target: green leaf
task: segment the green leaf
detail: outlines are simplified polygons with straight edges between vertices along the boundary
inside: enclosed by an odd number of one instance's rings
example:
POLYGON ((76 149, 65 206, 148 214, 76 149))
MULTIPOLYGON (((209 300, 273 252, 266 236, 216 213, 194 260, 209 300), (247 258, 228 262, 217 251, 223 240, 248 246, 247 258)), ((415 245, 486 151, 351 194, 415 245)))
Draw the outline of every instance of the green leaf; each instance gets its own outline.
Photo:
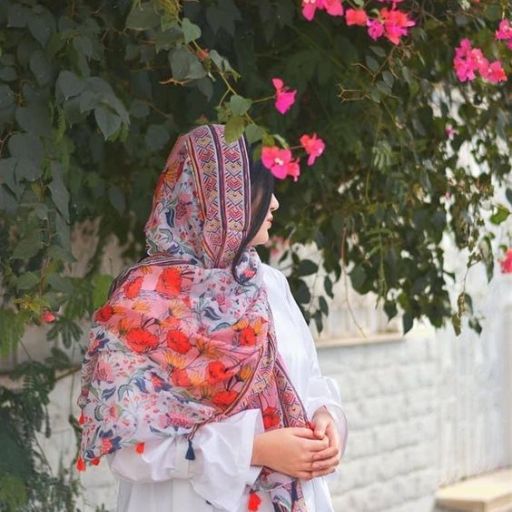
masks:
POLYGON ((35 162, 24 157, 19 157, 21 158, 17 158, 16 163, 15 174, 16 180, 19 184, 22 180, 26 180, 31 182, 34 181, 40 177, 42 173, 42 168, 35 163, 35 162))
POLYGON ((45 105, 39 104, 35 104, 27 107, 18 107, 16 110, 16 120, 22 129, 27 132, 37 136, 47 136, 51 130, 51 125, 48 107, 45 105))
POLYGON ((134 30, 146 30, 160 26, 160 17, 153 7, 152 2, 140 2, 142 3, 135 2, 133 7, 128 16, 126 22, 126 28, 134 30))
POLYGON ((252 104, 251 100, 238 95, 232 95, 229 102, 229 107, 234 116, 241 116, 248 111, 252 104))
POLYGON ((13 92, 9 86, 1 84, 0 87, 0 109, 4 109, 14 104, 15 102, 15 96, 13 92))
POLYGON ((297 268, 296 275, 301 276, 305 276, 313 274, 317 272, 318 270, 318 265, 312 261, 308 259, 305 259, 301 260, 297 268))
POLYGON ((402 315, 402 320, 403 334, 405 335, 413 326, 413 318, 410 312, 405 312, 403 316, 402 315))
POLYGON ((8 144, 10 155, 19 159, 29 159, 38 165, 41 161, 44 154, 44 148, 39 138, 31 134, 25 133, 16 133, 10 137, 8 144))
POLYGON ((243 118, 236 116, 231 118, 230 118, 225 127, 225 137, 227 144, 232 143, 239 139, 243 134, 245 126, 245 122, 243 118))
POLYGON ((56 89, 57 93, 61 95, 63 99, 67 100, 79 94, 84 90, 85 86, 85 81, 78 77, 75 73, 66 70, 60 72, 56 82, 56 89))
POLYGON ((509 217, 510 213, 509 209, 503 205, 502 206, 501 204, 497 206, 497 210, 490 218, 490 220, 493 224, 498 225, 505 221, 508 217, 509 217))
POLYGON ((21 239, 15 247, 11 257, 14 259, 18 259, 27 260, 31 258, 38 253, 41 248, 42 239, 39 229, 34 229, 25 237, 21 239))
POLYGON ((98 125, 105 139, 108 140, 111 136, 117 132, 121 125, 121 120, 120 116, 113 112, 109 109, 103 106, 98 106, 94 111, 95 118, 98 125))
POLYGON ((191 22, 188 18, 183 18, 181 27, 183 31, 185 44, 189 44, 189 43, 198 39, 201 35, 201 31, 200 27, 191 22))
POLYGON ((62 179, 62 170, 59 164, 54 162, 52 165, 52 170, 53 178, 48 186, 50 190, 53 202, 66 221, 69 221, 69 207, 70 195, 62 179))
POLYGON ((197 56, 193 54, 185 48, 181 47, 170 52, 168 57, 171 68, 173 78, 177 80, 188 80, 197 79, 205 77, 207 73, 197 56))
POLYGON ((30 68, 34 75, 39 85, 43 86, 47 85, 50 81, 52 77, 52 67, 50 62, 44 52, 36 50, 31 55, 29 64, 30 68))
POLYGON ((17 278, 16 285, 19 290, 25 290, 30 289, 34 287, 39 284, 39 277, 36 273, 32 272, 25 272, 17 278))
POLYGON ((104 274, 97 274, 93 277, 92 282, 93 289, 92 292, 92 303, 93 309, 97 309, 106 302, 108 296, 108 292, 110 287, 113 280, 112 276, 104 274))
POLYGON ((55 273, 48 275, 48 282, 53 289, 59 292, 62 292, 68 295, 73 294, 74 290, 73 284, 70 278, 55 273))
POLYGON ((245 134, 250 145, 261 140, 265 132, 264 128, 258 125, 252 123, 245 126, 245 134))
POLYGON ((366 274, 362 266, 356 265, 349 274, 353 288, 359 292, 365 283, 366 279, 366 274))
MULTIPOLYGON (((26 318, 22 315, 12 310, 0 308, 0 331, 2 334, 0 337, 0 355, 5 356, 11 352, 17 345, 24 333, 24 325, 26 318)), ((3 427, 0 431, 3 431, 3 427)))

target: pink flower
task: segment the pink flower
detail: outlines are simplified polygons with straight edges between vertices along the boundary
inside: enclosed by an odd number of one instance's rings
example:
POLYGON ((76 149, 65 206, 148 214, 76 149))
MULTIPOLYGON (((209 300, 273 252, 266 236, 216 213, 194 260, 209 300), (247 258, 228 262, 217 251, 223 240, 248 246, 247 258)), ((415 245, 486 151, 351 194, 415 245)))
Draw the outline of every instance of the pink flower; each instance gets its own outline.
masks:
POLYGON ((334 16, 339 16, 343 15, 343 11, 344 12, 341 0, 323 0, 324 9, 326 10, 329 15, 334 16))
POLYGON ((508 19, 502 19, 499 26, 498 30, 496 31, 495 36, 497 40, 504 40, 508 41, 512 39, 512 27, 508 19))
POLYGON ((302 11, 303 15, 308 21, 312 21, 315 15, 317 9, 323 9, 323 0, 303 0, 302 5, 302 11))
POLYGON ((290 90, 286 87, 284 85, 283 81, 279 78, 273 78, 272 82, 276 90, 276 97, 275 106, 278 111, 283 114, 294 104, 295 100, 296 90, 290 90))
POLYGON ((262 151, 262 162, 265 167, 269 169, 276 178, 283 179, 288 175, 293 177, 295 182, 300 174, 300 168, 298 164, 298 160, 292 161, 292 152, 288 149, 281 149, 275 146, 271 147, 264 147, 262 151))
POLYGON ((456 48, 453 62, 455 71, 458 78, 462 82, 475 79, 477 71, 486 81, 494 84, 508 80, 500 61, 495 61, 491 64, 485 57, 481 49, 477 48, 472 48, 471 42, 467 39, 463 39, 458 48, 456 48))
POLYGON ((301 144, 304 148, 308 156, 307 164, 310 166, 314 164, 315 159, 320 156, 323 152, 325 148, 325 144, 323 140, 317 137, 316 132, 311 136, 305 134, 301 136, 300 141, 301 144))
POLYGON ((384 26, 379 20, 373 19, 367 21, 368 33, 369 36, 374 40, 376 40, 381 37, 384 33, 384 26))
POLYGON ((509 248, 506 253, 504 259, 500 261, 500 264, 502 273, 512 273, 512 248, 509 248))
POLYGON ((51 323, 55 322, 56 318, 55 314, 48 310, 45 310, 41 315, 40 320, 45 323, 51 323))
POLYGON ((362 9, 348 9, 346 12, 346 22, 348 26, 353 25, 366 26, 368 19, 366 12, 362 9))
POLYGON ((486 69, 481 71, 482 77, 491 83, 496 84, 503 81, 507 81, 507 77, 500 61, 498 60, 489 64, 486 69))
POLYGON ((415 25, 415 22, 408 18, 407 13, 394 9, 390 10, 386 8, 380 10, 380 14, 383 20, 385 31, 385 37, 391 42, 396 45, 399 44, 401 37, 407 35, 409 28, 415 25))
POLYGON ((325 10, 329 15, 334 16, 339 16, 343 15, 343 8, 341 0, 302 0, 302 11, 303 15, 308 21, 312 21, 315 15, 317 9, 320 10, 325 10))
POLYGON ((450 139, 454 137, 458 132, 452 125, 448 124, 447 126, 446 124, 445 130, 446 136, 450 139))

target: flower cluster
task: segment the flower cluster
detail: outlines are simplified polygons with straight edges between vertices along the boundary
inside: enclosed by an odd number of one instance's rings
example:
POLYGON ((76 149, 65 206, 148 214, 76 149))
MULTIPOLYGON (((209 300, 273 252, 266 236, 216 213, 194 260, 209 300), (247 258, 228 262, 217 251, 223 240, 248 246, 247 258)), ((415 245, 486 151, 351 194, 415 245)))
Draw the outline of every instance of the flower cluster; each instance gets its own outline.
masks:
MULTIPOLYGON (((274 176, 279 179, 284 179, 288 176, 292 177, 296 182, 300 174, 300 159, 294 158, 290 148, 281 148, 277 146, 265 146, 262 150, 262 154, 261 159, 264 166, 271 171, 274 176)), ((273 78, 272 83, 275 89, 275 108, 283 115, 291 108, 295 101, 297 91, 286 86, 281 78, 273 78)), ((323 152, 325 148, 325 142, 314 133, 313 135, 303 134, 300 138, 300 144, 308 156, 307 163, 310 167, 323 152)), ((329 4, 322 0, 322 6, 329 4)), ((313 5, 313 0, 309 3, 313 5)))
POLYGON ((508 49, 512 49, 512 27, 509 20, 502 19, 498 28, 495 34, 496 39, 506 41, 508 49))
MULTIPOLYGON (((409 29, 415 25, 414 21, 410 19, 409 14, 400 10, 396 6, 403 0, 379 0, 380 3, 387 3, 391 4, 391 8, 387 7, 383 7, 378 10, 378 16, 372 19, 365 10, 361 8, 356 9, 350 8, 345 11, 345 20, 348 25, 363 26, 367 27, 368 35, 374 40, 384 37, 394 44, 398 46, 402 37, 407 35, 409 29)), ((302 5, 302 12, 305 18, 309 21, 313 20, 316 10, 324 10, 329 14, 333 16, 339 16, 343 15, 344 11, 341 1, 313 0, 303 0, 302 5)))
POLYGON ((470 81, 476 78, 477 73, 485 80, 494 84, 504 81, 506 81, 507 77, 503 69, 501 62, 497 60, 491 63, 484 55, 480 48, 473 48, 470 39, 463 39, 457 49, 456 47, 453 64, 457 76, 460 81, 470 81))

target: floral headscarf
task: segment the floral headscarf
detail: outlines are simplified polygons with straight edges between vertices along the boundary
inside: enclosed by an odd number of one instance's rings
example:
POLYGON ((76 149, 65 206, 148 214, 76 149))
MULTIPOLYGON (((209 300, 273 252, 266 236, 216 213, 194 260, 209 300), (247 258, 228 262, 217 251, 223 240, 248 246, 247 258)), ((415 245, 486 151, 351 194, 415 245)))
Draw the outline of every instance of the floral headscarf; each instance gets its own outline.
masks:
MULTIPOLYGON (((228 144, 225 140, 223 125, 204 125, 177 139, 155 190, 151 214, 145 228, 149 256, 125 271, 116 279, 108 302, 96 311, 82 370, 82 390, 78 402, 82 410, 80 421, 83 427, 79 465, 97 464, 101 456, 130 445, 141 454, 145 442, 184 433, 189 439, 187 458, 194 459, 192 441, 194 432, 202 424, 222 419, 247 409, 261 409, 266 429, 308 425, 305 410, 287 375, 277 349, 272 317, 262 277, 261 263, 254 248, 246 248, 232 275, 231 264, 249 229, 251 198, 248 154, 244 139, 228 144)), ((276 511, 302 512, 306 509, 299 481, 264 467, 251 491, 269 490, 276 511)))

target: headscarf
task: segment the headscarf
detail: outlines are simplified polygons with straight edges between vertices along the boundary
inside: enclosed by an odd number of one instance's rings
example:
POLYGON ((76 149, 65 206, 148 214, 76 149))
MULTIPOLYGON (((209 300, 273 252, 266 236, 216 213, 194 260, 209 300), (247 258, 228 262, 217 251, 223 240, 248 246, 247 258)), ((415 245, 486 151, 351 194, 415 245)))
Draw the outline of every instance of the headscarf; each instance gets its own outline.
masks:
MULTIPOLYGON (((178 138, 168 158, 155 190, 151 213, 145 227, 148 256, 122 273, 114 282, 109 301, 96 311, 82 370, 82 388, 80 398, 82 432, 79 464, 97 464, 102 456, 129 445, 141 454, 145 442, 182 434, 189 437, 188 459, 194 459, 192 439, 197 427, 208 422, 215 422, 248 409, 261 409, 265 429, 308 426, 305 410, 289 378, 277 349, 273 320, 262 276, 261 262, 253 246, 245 249, 232 273, 231 265, 249 230, 251 199, 248 151, 243 137, 232 143, 226 143, 223 125, 203 125, 178 138)), ((264 467, 251 492, 265 490, 270 492, 275 511, 302 512, 306 509, 299 481, 264 467)))

